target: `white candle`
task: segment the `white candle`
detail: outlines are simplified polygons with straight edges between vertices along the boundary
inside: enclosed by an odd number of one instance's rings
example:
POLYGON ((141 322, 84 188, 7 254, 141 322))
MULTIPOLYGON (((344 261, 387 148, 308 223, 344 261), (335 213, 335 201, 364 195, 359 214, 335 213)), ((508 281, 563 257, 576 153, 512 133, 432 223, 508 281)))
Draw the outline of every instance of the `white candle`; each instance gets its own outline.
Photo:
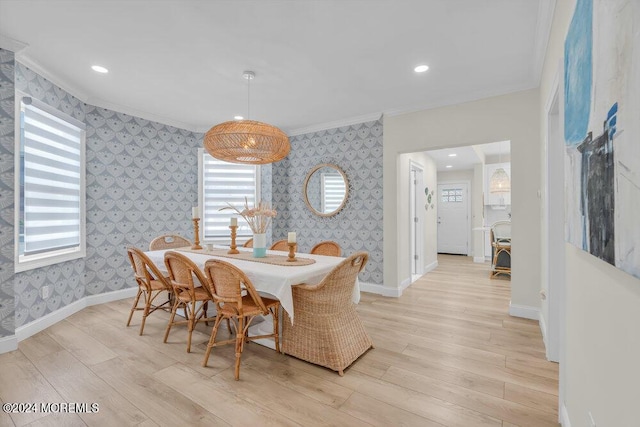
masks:
POLYGON ((192 206, 192 218, 200 218, 199 212, 199 208, 198 206, 194 206, 193 208, 192 206))
POLYGON ((230 225, 233 226, 237 226, 237 218, 235 217, 231 217, 231 220, 230 225))
POLYGON ((288 243, 296 243, 296 233, 294 232, 289 232, 288 235, 288 243))

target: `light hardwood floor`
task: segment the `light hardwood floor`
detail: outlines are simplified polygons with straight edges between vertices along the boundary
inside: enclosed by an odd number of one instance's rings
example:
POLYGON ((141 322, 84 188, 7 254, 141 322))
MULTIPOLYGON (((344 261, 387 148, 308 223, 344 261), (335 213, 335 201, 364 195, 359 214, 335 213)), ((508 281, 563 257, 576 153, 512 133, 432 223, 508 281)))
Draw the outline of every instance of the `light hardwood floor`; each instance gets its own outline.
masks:
POLYGON ((0 355, 0 402, 97 402, 100 412, 91 414, 0 414, 0 426, 209 426, 320 425, 353 426, 557 426, 558 365, 545 361, 543 343, 537 322, 511 317, 507 314, 510 295, 509 280, 488 279, 488 264, 473 264, 468 257, 439 256, 439 267, 410 286, 399 299, 363 294, 358 310, 376 346, 357 361, 340 377, 333 372, 284 355, 252 343, 245 348, 238 382, 233 380, 233 346, 215 347, 207 368, 200 367, 210 329, 203 324, 194 332, 192 354, 185 353, 186 328, 173 328, 167 344, 161 343, 168 314, 159 311, 148 317, 144 336, 138 336, 140 313, 136 313, 130 327, 124 327, 132 299, 90 307, 20 343, 18 351, 0 355))

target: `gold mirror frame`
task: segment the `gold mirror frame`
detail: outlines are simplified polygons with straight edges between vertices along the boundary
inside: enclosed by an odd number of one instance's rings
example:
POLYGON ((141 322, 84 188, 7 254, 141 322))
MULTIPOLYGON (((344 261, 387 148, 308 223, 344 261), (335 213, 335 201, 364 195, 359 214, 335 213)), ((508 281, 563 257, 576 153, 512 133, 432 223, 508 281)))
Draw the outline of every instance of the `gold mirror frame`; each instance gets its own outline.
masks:
POLYGON ((312 213, 322 217, 328 217, 333 216, 339 213, 344 207, 348 199, 349 191, 349 182, 346 175, 342 169, 336 165, 328 163, 323 163, 325 164, 320 164, 311 169, 307 175, 303 184, 303 196, 305 203, 312 213), (329 213, 325 213, 319 212, 316 208, 311 205, 308 198, 307 189, 309 181, 315 172, 325 167, 328 167, 334 169, 340 173, 344 181, 345 185, 345 192, 343 200, 339 207, 335 210, 329 213))

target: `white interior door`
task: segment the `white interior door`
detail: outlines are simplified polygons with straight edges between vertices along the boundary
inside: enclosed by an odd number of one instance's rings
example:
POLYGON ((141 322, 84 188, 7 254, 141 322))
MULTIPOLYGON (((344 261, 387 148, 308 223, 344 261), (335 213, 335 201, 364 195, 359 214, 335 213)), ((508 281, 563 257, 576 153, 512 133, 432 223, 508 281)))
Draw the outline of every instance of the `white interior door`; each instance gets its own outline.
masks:
POLYGON ((438 206, 437 210, 438 214, 437 249, 438 253, 444 253, 468 255, 469 237, 470 224, 469 221, 469 209, 470 205, 469 194, 469 184, 464 182, 454 182, 450 183, 438 183, 438 206))
POLYGON ((424 190, 424 184, 423 171, 422 167, 415 163, 411 162, 410 175, 411 184, 410 199, 410 216, 409 220, 410 226, 410 243, 411 275, 420 275, 424 274, 424 243, 425 227, 424 190))

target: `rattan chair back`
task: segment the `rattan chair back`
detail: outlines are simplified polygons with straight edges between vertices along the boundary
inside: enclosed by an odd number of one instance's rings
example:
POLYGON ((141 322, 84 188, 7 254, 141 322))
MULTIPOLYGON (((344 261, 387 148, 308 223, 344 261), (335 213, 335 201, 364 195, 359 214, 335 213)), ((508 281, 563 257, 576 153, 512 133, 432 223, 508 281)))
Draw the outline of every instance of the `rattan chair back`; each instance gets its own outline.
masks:
POLYGON ((317 244, 311 249, 310 253, 312 254, 321 255, 341 257, 341 248, 339 244, 333 241, 324 241, 317 244))
POLYGON ((194 297, 195 287, 202 287, 209 292, 208 283, 206 277, 197 265, 186 256, 174 251, 165 252, 164 260, 168 273, 170 282, 177 296, 181 295, 182 293, 187 292, 192 297, 194 297))
POLYGON ((207 277, 210 291, 216 304, 233 305, 241 316, 243 312, 243 299, 242 295, 244 290, 249 295, 253 302, 265 314, 269 313, 261 297, 250 280, 243 271, 231 264, 221 260, 208 260, 205 264, 205 273, 207 277))
POLYGON ((152 240, 149 246, 149 250, 161 250, 172 249, 189 246, 193 246, 192 245, 191 241, 181 236, 172 234, 165 234, 167 235, 158 236, 152 240))
POLYGON ((243 245, 243 247, 249 248, 253 248, 253 238, 248 239, 243 245))
POLYGON ((368 253, 364 252, 357 252, 346 259, 339 264, 317 285, 316 290, 318 300, 324 305, 323 310, 325 314, 329 314, 334 311, 339 312, 343 307, 352 305, 352 298, 355 281, 358 275, 368 262, 368 253))
POLYGON ((288 241, 287 239, 283 239, 275 242, 271 245, 270 250, 285 251, 289 251, 288 241))

